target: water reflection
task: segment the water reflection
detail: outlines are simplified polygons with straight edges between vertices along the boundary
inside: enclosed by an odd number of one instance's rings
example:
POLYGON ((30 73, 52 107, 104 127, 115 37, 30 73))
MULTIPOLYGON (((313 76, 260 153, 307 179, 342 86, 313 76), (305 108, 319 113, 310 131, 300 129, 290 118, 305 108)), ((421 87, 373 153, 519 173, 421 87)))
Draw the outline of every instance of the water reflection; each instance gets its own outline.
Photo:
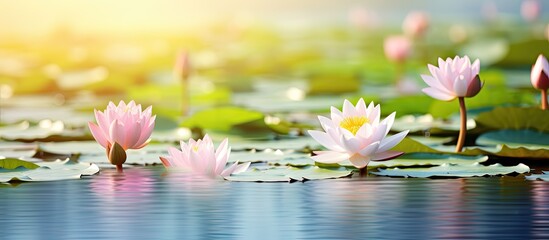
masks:
POLYGON ((66 238, 123 239, 171 239, 179 237, 213 239, 344 239, 348 238, 381 239, 391 238, 406 239, 460 239, 469 238, 482 239, 493 238, 514 239, 547 238, 549 234, 549 184, 539 181, 527 181, 520 177, 453 179, 411 179, 375 177, 313 181, 289 184, 241 183, 199 178, 182 172, 167 172, 162 166, 142 168, 128 168, 121 175, 114 170, 103 170, 100 175, 76 181, 66 181, 24 184, 14 188, 1 188, 0 209, 0 224, 4 224, 2 239, 62 239, 66 238))

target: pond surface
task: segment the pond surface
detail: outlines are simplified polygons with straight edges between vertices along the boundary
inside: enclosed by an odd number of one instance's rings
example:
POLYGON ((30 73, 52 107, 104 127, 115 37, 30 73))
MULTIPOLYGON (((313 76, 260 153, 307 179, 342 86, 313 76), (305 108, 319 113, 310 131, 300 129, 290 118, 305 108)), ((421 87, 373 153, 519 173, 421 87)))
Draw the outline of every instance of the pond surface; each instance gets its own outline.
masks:
POLYGON ((443 238, 450 239, 478 238, 487 239, 549 239, 549 184, 541 181, 526 181, 523 176, 509 177, 450 179, 413 179, 378 177, 373 176, 291 183, 245 183, 196 179, 184 173, 166 172, 162 166, 128 168, 122 175, 110 169, 105 169, 97 176, 71 181, 24 183, 14 187, 7 185, 1 189, 0 207, 1 239, 247 239, 384 239, 388 238, 411 239, 443 238))

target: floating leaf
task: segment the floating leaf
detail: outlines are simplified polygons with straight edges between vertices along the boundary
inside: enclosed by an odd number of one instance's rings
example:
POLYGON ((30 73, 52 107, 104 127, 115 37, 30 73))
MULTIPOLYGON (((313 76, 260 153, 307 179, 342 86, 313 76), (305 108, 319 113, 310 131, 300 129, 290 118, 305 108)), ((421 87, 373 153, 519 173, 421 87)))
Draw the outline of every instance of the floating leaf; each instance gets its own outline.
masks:
POLYGON ((267 149, 277 149, 284 150, 288 149, 293 150, 301 150, 307 148, 319 148, 321 145, 312 138, 310 137, 299 137, 295 138, 285 138, 278 140, 267 140, 245 141, 235 141, 231 142, 231 146, 233 150, 252 149, 262 150, 267 149))
POLYGON ((476 141, 476 145, 506 145, 509 147, 514 147, 549 148, 549 134, 530 130, 500 130, 486 133, 479 136, 476 141))
POLYGON ((407 153, 413 153, 417 152, 426 153, 441 153, 440 151, 436 150, 408 137, 405 137, 399 144, 395 146, 392 150, 397 151, 399 151, 407 153))
POLYGON ((227 177, 226 179, 230 181, 249 182, 289 182, 298 181, 315 180, 348 177, 352 175, 352 171, 348 170, 345 168, 333 168, 335 169, 320 168, 316 166, 313 166, 304 168, 288 167, 275 167, 262 170, 255 169, 227 177))
POLYGON ((447 154, 425 153, 409 153, 392 160, 384 161, 373 161, 369 163, 368 167, 371 168, 387 167, 406 166, 436 165, 453 164, 464 164, 479 163, 487 161, 489 157, 480 155, 478 156, 467 156, 455 154, 447 154))
POLYGON ((526 176, 526 179, 531 180, 536 180, 549 181, 549 173, 544 171, 541 172, 544 174, 532 174, 528 176, 526 176))
POLYGON ((477 123, 493 129, 513 129, 515 130, 532 129, 545 132, 549 132, 549 115, 549 111, 545 111, 538 108, 505 107, 496 107, 491 111, 479 114, 476 119, 477 123))
POLYGON ((0 159, 0 168, 6 170, 12 170, 22 167, 20 168, 30 169, 34 169, 40 167, 37 164, 30 162, 14 158, 6 158, 4 159, 0 159))
POLYGON ((381 169, 377 172, 371 172, 375 175, 397 177, 416 177, 420 178, 439 177, 464 177, 489 176, 504 175, 514 173, 526 173, 530 171, 530 168, 522 163, 515 166, 506 167, 499 164, 495 164, 487 166, 484 166, 478 163, 464 165, 460 164, 445 164, 438 166, 427 168, 397 168, 381 169))
POLYGON ((251 122, 257 120, 263 119, 264 115, 260 112, 250 110, 242 108, 236 107, 219 107, 217 108, 212 108, 198 112, 189 118, 184 121, 181 125, 185 127, 192 128, 211 129, 209 130, 229 131, 234 126, 240 124, 251 122))
POLYGON ((381 109, 383 115, 388 115, 396 111, 400 116, 404 116, 408 114, 423 114, 428 113, 428 110, 434 99, 428 96, 424 95, 420 95, 416 96, 402 96, 390 99, 383 102, 383 106, 381 109))
MULTIPOLYGON (((451 118, 446 120, 438 119, 433 118, 433 116, 429 114, 420 116, 408 115, 396 119, 392 128, 393 131, 399 131, 410 130, 410 132, 422 132, 426 131, 438 133, 443 132, 458 132, 460 129, 460 122, 459 118, 451 118)), ((476 122, 472 119, 467 120, 467 129, 472 129, 476 127, 476 122)))
POLYGON ((257 151, 235 151, 231 152, 228 162, 234 162, 238 161, 242 163, 243 162, 253 162, 251 163, 260 162, 275 162, 286 159, 291 159, 298 158, 306 156, 310 156, 309 154, 297 153, 291 150, 282 151, 280 150, 275 150, 267 149, 269 150, 257 151))
POLYGON ((487 155, 493 155, 501 157, 526 158, 545 159, 549 158, 549 150, 545 147, 512 147, 505 145, 498 145, 494 147, 470 147, 466 148, 462 154, 473 155, 480 155, 478 154, 487 155))
POLYGON ((59 180, 78 179, 82 176, 86 176, 93 175, 99 172, 99 168, 96 164, 82 163, 74 163, 67 160, 62 161, 58 160, 59 161, 37 163, 39 167, 31 170, 23 171, 0 172, 0 182, 27 181, 52 181, 59 180))

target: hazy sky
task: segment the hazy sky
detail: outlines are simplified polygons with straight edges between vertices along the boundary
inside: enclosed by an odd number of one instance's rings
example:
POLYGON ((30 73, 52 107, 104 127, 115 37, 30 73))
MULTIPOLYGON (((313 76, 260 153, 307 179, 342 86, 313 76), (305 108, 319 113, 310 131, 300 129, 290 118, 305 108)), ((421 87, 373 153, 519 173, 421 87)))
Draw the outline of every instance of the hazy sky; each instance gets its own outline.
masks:
MULTIPOLYGON (((0 37, 19 33, 40 35, 48 32, 60 26, 68 27, 84 33, 91 33, 99 31, 117 32, 129 30, 134 31, 143 31, 158 30, 162 31, 178 29, 226 19, 237 19, 237 21, 258 21, 275 25, 286 26, 299 26, 315 24, 343 24, 347 22, 349 10, 358 8, 366 9, 382 23, 400 22, 409 10, 424 10, 431 14, 432 18, 449 21, 458 19, 467 20, 480 19, 482 6, 490 0, 479 1, 475 0, 450 1, 420 0, 385 0, 381 1, 369 0, 212 0, 24 0, 20 1, 10 0, 0 0, 0 37)), ((505 13, 519 15, 520 0, 497 0, 498 10, 505 13)), ((544 5, 544 13, 549 5, 549 1, 540 1, 544 5)))

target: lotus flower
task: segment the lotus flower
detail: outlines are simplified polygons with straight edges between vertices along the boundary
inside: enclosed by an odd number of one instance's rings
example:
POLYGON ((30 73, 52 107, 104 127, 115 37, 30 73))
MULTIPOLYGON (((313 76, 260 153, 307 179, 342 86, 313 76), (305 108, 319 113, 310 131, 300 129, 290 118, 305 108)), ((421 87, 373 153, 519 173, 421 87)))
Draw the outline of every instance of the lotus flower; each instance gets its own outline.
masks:
POLYGON ((541 53, 538 57, 536 62, 532 68, 531 73, 531 81, 533 86, 537 89, 541 90, 542 109, 547 109, 547 90, 549 87, 549 62, 541 53))
POLYGON ((411 52, 411 43, 409 39, 404 36, 391 36, 386 38, 384 42, 384 49, 386 57, 390 60, 400 63, 404 62, 409 56, 411 52))
POLYGON ((422 12, 410 12, 406 17, 403 23, 402 27, 405 34, 411 36, 416 37, 420 37, 424 35, 429 25, 429 20, 428 15, 422 12))
POLYGON ((424 75, 420 75, 429 86, 428 88, 424 88, 423 92, 434 98, 445 101, 451 101, 458 97, 460 108, 460 131, 456 148, 456 152, 461 152, 465 141, 466 131, 466 123, 467 119, 466 114, 466 110, 464 98, 467 97, 472 97, 478 94, 483 85, 478 75, 480 68, 480 62, 477 58, 471 65, 470 59, 466 56, 462 58, 457 56, 453 59, 449 58, 445 61, 439 58, 439 68, 429 64, 428 67, 432 75, 433 76, 424 75))
POLYGON ((466 56, 462 58, 457 56, 453 59, 449 58, 445 61, 440 58, 438 59, 439 66, 438 68, 429 64, 428 67, 432 75, 420 75, 429 86, 428 88, 424 88, 423 92, 434 98, 445 101, 450 101, 460 97, 472 97, 478 94, 483 85, 479 77, 480 63, 478 59, 471 64, 470 59, 466 56))
POLYGON ((337 163, 346 160, 350 160, 353 165, 358 168, 363 168, 367 166, 370 161, 380 161, 395 158, 403 154, 402 152, 393 151, 389 150, 399 143, 406 135, 409 131, 404 131, 390 137, 386 137, 394 121, 395 116, 394 112, 382 121, 380 121, 380 105, 374 106, 373 102, 366 108, 364 100, 360 99, 355 107, 347 100, 344 101, 343 112, 333 106, 331 109, 331 119, 319 115, 319 120, 324 131, 310 130, 309 133, 315 140, 329 150, 325 151, 315 151, 316 156, 311 157, 316 161, 323 163, 337 163))
POLYGON ((90 122, 88 124, 92 134, 96 141, 107 150, 110 162, 115 165, 121 170, 121 165, 125 162, 126 158, 125 151, 129 149, 139 149, 147 145, 155 124, 156 115, 151 117, 152 111, 152 106, 142 111, 141 105, 136 105, 134 101, 130 101, 127 105, 124 101, 120 101, 117 107, 113 102, 109 102, 107 109, 103 112, 94 109, 97 124, 90 122))
POLYGON ((246 171, 251 163, 238 164, 238 161, 227 168, 225 166, 229 158, 231 149, 228 145, 228 140, 224 139, 217 149, 214 149, 214 145, 210 137, 206 134, 203 139, 196 141, 191 138, 187 144, 183 141, 180 142, 181 150, 171 147, 168 150, 169 156, 165 157, 160 157, 160 159, 166 168, 183 168, 199 174, 211 177, 219 176, 224 177, 246 171))

